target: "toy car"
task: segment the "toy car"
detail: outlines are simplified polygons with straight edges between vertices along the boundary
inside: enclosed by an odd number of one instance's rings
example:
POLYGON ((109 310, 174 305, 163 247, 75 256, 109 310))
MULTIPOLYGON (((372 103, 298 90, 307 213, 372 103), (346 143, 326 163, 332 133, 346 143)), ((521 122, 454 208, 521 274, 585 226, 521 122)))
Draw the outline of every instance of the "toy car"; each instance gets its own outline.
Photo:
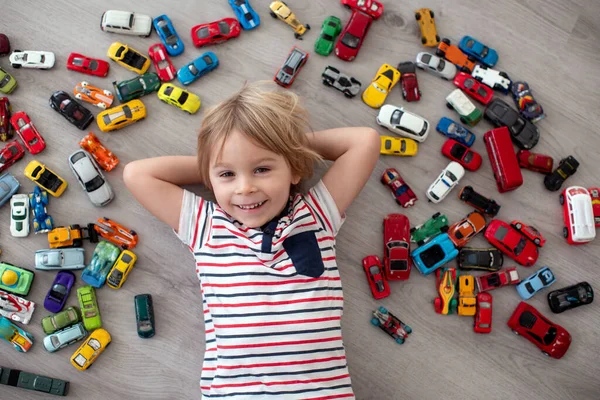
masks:
POLYGON ((32 160, 27 166, 24 171, 25 176, 32 180, 32 181, 55 197, 59 197, 67 189, 67 182, 47 167, 36 160, 32 160))
POLYGON ((460 121, 471 126, 475 126, 482 118, 482 114, 460 89, 454 89, 446 98, 446 104, 449 109, 454 110, 460 115, 460 121))
POLYGON ((103 31, 111 33, 118 33, 146 37, 150 36, 152 27, 152 18, 148 15, 124 11, 114 10, 108 10, 102 14, 100 27, 103 31))
POLYGON ((299 22, 295 15, 284 2, 280 1, 274 1, 269 4, 270 11, 270 15, 274 18, 276 18, 284 22, 290 26, 294 30, 294 34, 295 38, 300 39, 310 28, 309 24, 304 25, 299 22))
POLYGON ((492 296, 488 293, 484 292, 482 293, 478 293, 476 297, 477 300, 476 311, 474 326, 474 332, 483 334, 490 333, 492 329, 492 296))
POLYGON ((429 53, 423 52, 417 53, 416 62, 416 66, 421 69, 428 71, 438 76, 443 79, 448 81, 453 80, 457 72, 456 68, 453 64, 442 59, 436 56, 429 53))
POLYGON ((2 172, 24 156, 24 150, 18 141, 12 141, 4 146, 0 151, 0 172, 2 172))
POLYGON ((77 369, 82 371, 88 369, 97 358, 106 348, 111 342, 111 336, 105 329, 99 328, 92 332, 88 338, 84 342, 73 354, 70 360, 72 365, 77 369))
POLYGON ((551 309, 555 313, 561 313, 567 310, 591 303, 593 302, 594 296, 593 290, 590 284, 586 282, 581 282, 574 285, 555 290, 548 294, 548 303, 551 309))
POLYGON ((324 85, 332 87, 342 92, 346 97, 351 98, 357 95, 360 91, 361 87, 361 83, 354 78, 349 76, 342 73, 337 69, 330 66, 327 66, 322 74, 322 81, 324 85))
POLYGON ((83 228, 76 224, 66 227, 62 226, 54 229, 48 233, 48 239, 50 248, 81 247, 83 246, 83 240, 89 239, 91 243, 96 243, 98 240, 96 233, 94 224, 88 224, 88 226, 83 228))
POLYGON ((0 315, 0 337, 9 343, 18 351, 23 353, 29 351, 34 341, 34 337, 29 333, 23 330, 14 324, 8 319, 0 315))
POLYGON ((48 204, 48 199, 47 192, 42 190, 36 185, 33 192, 29 194, 29 201, 33 216, 33 221, 34 233, 44 233, 53 229, 53 221, 52 217, 48 215, 46 207, 48 204))
POLYGON ((88 82, 82 81, 75 86, 73 92, 75 98, 85 101, 94 105, 102 109, 106 109, 110 107, 114 100, 114 95, 110 91, 101 89, 89 84, 88 82))
POLYGON ((103 60, 88 57, 81 54, 75 53, 71 53, 68 58, 66 65, 67 69, 94 76, 105 77, 108 75, 110 64, 103 60))
POLYGON ((0 367, 0 384, 4 384, 21 388, 61 396, 67 396, 70 382, 50 377, 31 373, 5 367, 0 367))
POLYGON ((561 326, 550 321, 532 306, 524 302, 520 302, 507 323, 515 334, 523 336, 538 347, 544 355, 558 359, 562 358, 567 351, 571 343, 571 335, 561 326))
POLYGON ((71 270, 82 269, 85 267, 84 254, 84 248, 78 248, 50 249, 37 250, 35 253, 35 268, 39 270, 71 270))
POLYGON ((0 140, 6 141, 13 138, 14 134, 11 128, 10 122, 11 118, 12 107, 8 98, 4 97, 0 97, 0 140))
POLYGON ((477 301, 474 292, 475 288, 475 284, 474 277, 469 275, 459 276, 458 288, 459 290, 458 306, 457 311, 459 316, 476 316, 476 305, 477 301))
POLYGON ((79 143, 81 148, 82 148, 94 157, 95 160, 100 167, 107 172, 112 170, 119 163, 119 159, 108 149, 106 148, 92 132, 82 138, 79 143))
POLYGON ((451 160, 457 162, 466 169, 470 171, 476 171, 481 167, 482 159, 481 155, 468 147, 452 139, 448 139, 443 145, 441 150, 442 154, 451 160))
POLYGON ((415 156, 418 151, 418 143, 412 139, 392 137, 390 136, 380 136, 381 142, 380 154, 388 155, 407 156, 415 156))
POLYGON ((367 277, 372 294, 375 299, 381 299, 390 295, 390 290, 389 285, 385 277, 381 263, 378 257, 373 255, 365 257, 362 261, 363 267, 367 277))
POLYGON ((75 275, 69 271, 59 271, 55 278, 50 290, 46 296, 44 303, 44 308, 49 311, 55 313, 61 311, 65 304, 71 289, 73 287, 75 280, 75 275))
POLYGON ((413 205, 418 199, 410 187, 406 183, 395 168, 389 168, 382 173, 381 183, 389 187, 392 192, 392 196, 400 206, 407 208, 413 205))
POLYGON ((536 246, 540 247, 544 246, 546 240, 538 230, 532 226, 529 226, 519 221, 515 220, 511 222, 511 226, 515 228, 518 231, 525 235, 529 240, 533 241, 536 246))
POLYGON ((102 326, 101 316, 100 315, 96 297, 95 290, 92 286, 88 285, 77 288, 77 294, 81 312, 81 316, 86 330, 91 331, 102 326))
POLYGON ((111 269, 106 280, 108 286, 114 289, 119 289, 123 284, 126 280, 138 257, 132 252, 128 250, 123 250, 119 255, 117 259, 111 269))
POLYGON ((137 244, 138 240, 138 236, 136 232, 128 229, 112 220, 105 217, 98 219, 94 226, 96 233, 105 239, 117 245, 121 246, 121 248, 125 250, 134 248, 137 244))
POLYGON ((176 70, 168 56, 165 46, 161 43, 157 43, 152 45, 151 45, 148 51, 149 56, 153 63, 159 77, 162 82, 166 82, 170 81, 175 78, 176 74, 176 70))
POLYGON ((412 331, 411 327, 405 324, 383 306, 380 306, 377 310, 373 312, 373 317, 371 320, 372 325, 379 327, 390 336, 399 344, 403 344, 412 331))
POLYGON ((402 62, 398 64, 397 69, 401 74, 400 80, 402 91, 403 97, 407 102, 418 101, 420 100, 421 94, 418 83, 416 72, 415 64, 409 61, 407 62, 402 62))
POLYGON ((496 70, 489 68, 484 67, 480 65, 476 65, 472 71, 472 75, 475 79, 493 89, 501 92, 506 95, 509 91, 511 87, 512 83, 508 75, 504 72, 500 72, 496 70))
POLYGON ((442 233, 423 245, 412 251, 411 255, 415 265, 423 275, 427 275, 434 271, 438 268, 454 259, 458 255, 458 251, 446 233, 442 233))
POLYGON ((497 204, 495 200, 486 197, 482 195, 477 192, 470 186, 465 186, 459 194, 459 199, 472 206, 476 209, 494 218, 498 213, 501 206, 497 204))
POLYGON ((452 45, 449 39, 443 38, 437 47, 436 54, 437 56, 442 57, 456 65, 461 71, 471 73, 476 65, 473 61, 475 60, 473 57, 465 55, 457 46, 452 45))
POLYGON ((521 281, 516 287, 517 292, 523 300, 527 300, 534 296, 538 291, 553 284, 557 279, 548 267, 543 267, 530 276, 521 281))
POLYGON ((506 255, 520 264, 528 267, 533 265, 537 260, 539 254, 538 247, 521 232, 512 225, 498 219, 494 219, 489 223, 484 235, 487 240, 494 246, 500 250, 506 255))
POLYGON ((424 223, 416 226, 410 229, 411 237, 411 241, 417 243, 418 246, 422 246, 423 244, 439 234, 447 232, 449 228, 448 224, 448 220, 446 216, 442 215, 439 212, 434 214, 431 218, 424 223))
POLYGON ((450 119, 446 117, 442 117, 436 126, 436 130, 444 135, 450 139, 452 139, 468 147, 471 147, 477 137, 470 131, 466 128, 450 119))
POLYGON ((96 288, 102 287, 110 270, 115 263, 121 250, 113 244, 105 241, 100 241, 95 248, 91 262, 82 272, 81 277, 84 282, 96 288))
POLYGON ((374 0, 341 0, 340 3, 345 7, 352 10, 357 10, 369 15, 375 20, 381 17, 383 13, 384 9, 384 5, 378 1, 374 0))
POLYGON ((177 77, 182 84, 187 86, 218 67, 219 63, 218 59, 215 53, 208 51, 184 66, 177 71, 177 77))
POLYGON ((303 50, 295 46, 294 46, 283 64, 277 72, 274 78, 275 83, 285 88, 291 87, 301 69, 308 60, 309 54, 303 50))
POLYGON ((410 226, 408 218, 401 214, 388 214, 384 219, 383 225, 384 227, 384 260, 383 260, 385 275, 389 280, 409 280, 412 264, 409 256, 410 252, 410 226))
POLYGON ((530 122, 523 118, 504 101, 497 98, 488 103, 484 113, 484 118, 497 127, 506 126, 510 133, 512 141, 521 149, 531 150, 538 142, 540 137, 538 129, 530 122))
POLYGON ((0 315, 1 315, 13 321, 19 322, 24 324, 28 324, 35 309, 35 303, 10 293, 0 290, 0 315))
POLYGON ((388 104, 386 104, 380 108, 376 121, 379 125, 383 126, 397 135, 404 136, 419 142, 424 142, 428 135, 429 131, 429 122, 422 117, 412 113, 406 110, 402 107, 398 107, 388 104))
POLYGON ((457 186, 460 180, 464 175, 465 171, 463 167, 458 163, 454 161, 451 161, 434 182, 429 187, 426 193, 429 200, 435 203, 441 202, 455 186, 457 186))
POLYGON ((253 9, 250 5, 249 0, 228 0, 240 24, 244 30, 248 30, 256 28, 260 25, 260 17, 253 9))
POLYGON ((55 56, 53 52, 41 51, 34 51, 28 50, 24 51, 18 50, 14 50, 9 57, 9 61, 13 68, 21 68, 21 67, 47 70, 53 67, 55 63, 55 56))
POLYGON ((339 58, 345 61, 351 61, 355 59, 366 36, 372 23, 373 18, 368 15, 354 9, 350 18, 339 36, 334 49, 335 55, 339 58))
POLYGON ((69 345, 78 341, 82 339, 88 334, 84 327, 82 322, 74 325, 44 337, 43 344, 45 349, 49 352, 54 352, 69 345))
POLYGON ((71 306, 58 313, 47 316, 43 318, 41 322, 43 330, 47 334, 51 334, 62 329, 74 324, 78 323, 81 319, 80 318, 78 308, 71 306))
POLYGON ((517 285, 520 281, 516 267, 511 267, 488 273, 489 274, 482 275, 475 278, 478 290, 481 292, 492 290, 503 286, 512 285, 517 285))
POLYGON ((5 262, 0 262, 0 289, 11 293, 24 296, 28 295, 35 276, 33 271, 23 268, 21 268, 5 262))
POLYGON ((464 36, 460 41, 458 46, 461 51, 467 55, 473 57, 477 61, 486 66, 492 68, 497 63, 498 59, 498 54, 495 50, 484 45, 480 42, 470 36, 464 36))
POLYGON ((141 74, 145 73, 151 65, 150 59, 138 51, 126 45, 119 42, 112 43, 107 52, 107 56, 114 61, 125 68, 136 73, 141 74))
POLYGON ((476 248, 462 247, 459 252, 457 261, 459 269, 466 270, 498 271, 503 266, 503 255, 501 251, 495 248, 476 248))
POLYGON ((329 16, 323 21, 319 38, 315 42, 314 49, 316 53, 324 56, 328 56, 333 50, 334 46, 334 42, 337 37, 341 31, 342 27, 341 20, 337 17, 333 16, 329 16))
POLYGON ((368 105, 373 108, 379 108, 382 106, 391 90, 398 82, 400 78, 400 72, 390 65, 386 64, 382 64, 370 85, 365 90, 362 95, 362 100, 368 105))
POLYGON ((97 115, 96 120, 99 129, 104 132, 108 132, 120 129, 135 123, 146 118, 146 108, 143 102, 139 98, 113 108, 101 112, 97 115))
POLYGON ((519 162, 519 166, 535 172, 539 172, 547 175, 551 173, 553 168, 553 158, 545 155, 531 152, 527 150, 519 150, 517 154, 517 158, 519 162))
POLYGON ((470 239, 486 228, 486 221, 484 215, 477 211, 470 212, 466 218, 450 226, 447 233, 454 244, 457 248, 464 247, 470 239))
POLYGON ((79 129, 83 130, 87 128, 94 118, 93 114, 85 107, 72 99, 65 91, 56 91, 50 96, 49 104, 51 107, 79 129))
POLYGON ((587 189, 579 186, 572 186, 565 189, 559 197, 560 202, 563 207, 563 217, 565 226, 563 228, 563 235, 569 244, 574 245, 587 243, 596 238, 595 222, 591 197, 587 189))
POLYGON ((436 287, 439 297, 434 299, 434 309, 437 314, 448 315, 456 312, 457 306, 457 300, 454 296, 456 289, 456 268, 442 268, 436 270, 436 287))
POLYGON ((11 94, 17 87, 18 86, 17 82, 13 76, 0 67, 0 92, 7 94, 11 94))
POLYGON ((588 191, 592 200, 592 204, 595 224, 596 228, 600 227, 600 188, 589 188, 588 191))
POLYGON ((14 176, 9 173, 5 173, 0 176, 0 206, 4 205, 4 204, 10 200, 13 195, 17 192, 20 186, 19 182, 14 177, 14 176))
POLYGON ((544 184, 547 189, 551 191, 555 191, 559 190, 563 183, 566 179, 574 174, 578 170, 579 162, 572 156, 568 156, 560 161, 558 167, 549 175, 544 178, 544 184))
POLYGON ((153 25, 159 37, 166 48, 167 51, 170 56, 176 56, 182 54, 184 50, 184 44, 175 30, 171 20, 168 16, 163 14, 153 19, 153 25))
POLYGON ((15 131, 29 152, 34 155, 39 153, 46 148, 46 144, 43 138, 27 114, 21 111, 12 115, 11 119, 11 123, 15 131))
POLYGON ((199 47, 209 45, 222 43, 230 39, 238 37, 241 32, 241 26, 237 19, 233 18, 225 18, 220 20, 209 23, 197 25, 191 28, 191 36, 194 46, 199 47))
POLYGON ((520 81, 512 83, 511 91, 513 99, 517 108, 522 116, 533 123, 534 123, 546 117, 541 106, 534 98, 528 84, 525 82, 520 81))
POLYGON ((440 38, 437 34, 434 16, 434 12, 428 8, 422 8, 415 11, 415 18, 420 27, 421 35, 421 42, 424 46, 433 47, 438 45, 440 38))
POLYGON ((493 98, 493 93, 492 89, 476 80, 470 75, 464 72, 459 72, 454 78, 453 82, 457 87, 461 89, 468 95, 477 101, 486 106, 493 98))
POLYGON ((0 56, 4 56, 10 53, 10 42, 8 37, 4 34, 0 34, 0 56))
POLYGON ((155 327, 154 310, 152 296, 149 294, 139 294, 134 297, 137 331, 139 337, 144 338, 152 338, 155 334, 155 327))
POLYGON ((156 73, 148 72, 120 82, 114 81, 113 86, 118 97, 121 102, 125 102, 142 97, 158 90, 161 85, 159 77, 156 73))
POLYGON ((176 106, 189 114, 195 114, 201 105, 200 97, 188 91, 182 89, 170 83, 164 83, 160 88, 157 94, 160 100, 168 104, 176 106))

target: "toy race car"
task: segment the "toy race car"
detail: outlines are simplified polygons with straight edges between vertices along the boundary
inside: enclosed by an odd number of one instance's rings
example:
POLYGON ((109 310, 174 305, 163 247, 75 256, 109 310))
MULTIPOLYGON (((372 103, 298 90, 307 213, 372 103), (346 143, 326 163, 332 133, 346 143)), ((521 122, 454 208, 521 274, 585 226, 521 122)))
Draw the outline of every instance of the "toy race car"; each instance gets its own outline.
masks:
POLYGON ((25 176, 42 188, 55 197, 59 197, 67 189, 67 182, 61 177, 47 167, 36 160, 32 160, 26 167, 24 171, 25 176))
POLYGON ((33 221, 34 233, 43 233, 48 232, 53 229, 53 225, 54 225, 52 217, 48 215, 46 207, 49 201, 48 196, 46 191, 39 189, 41 188, 35 185, 33 192, 29 194, 30 207, 33 214, 33 221))
POLYGON ((29 213, 30 207, 29 202, 29 198, 27 194, 13 194, 10 200, 11 209, 10 218, 11 219, 10 226, 10 232, 13 237, 28 237, 30 230, 30 220, 29 213))
POLYGON ((128 229, 112 220, 104 217, 97 220, 94 226, 96 233, 105 239, 119 246, 125 250, 134 248, 137 244, 138 240, 138 236, 136 232, 128 229))
POLYGON ((481 155, 463 144, 449 138, 443 145, 441 151, 443 155, 453 161, 458 162, 461 166, 470 171, 476 171, 481 167, 482 161, 481 155))
POLYGON ((110 271, 119 256, 120 250, 118 247, 113 244, 106 241, 100 241, 96 246, 91 261, 86 268, 84 268, 81 275, 81 279, 88 284, 95 288, 99 288, 103 286, 110 271))
POLYGON ((11 128, 10 122, 11 118, 12 107, 8 98, 4 97, 0 97, 0 140, 7 141, 13 138, 14 134, 11 128))
POLYGON ((55 278, 50 290, 47 294, 44 301, 44 308, 52 313, 56 313, 62 310, 73 286, 75 281, 75 275, 69 271, 59 271, 55 278))
POLYGON ((480 65, 476 65, 472 71, 472 75, 475 79, 493 89, 501 92, 506 95, 509 91, 511 87, 512 83, 510 79, 506 73, 497 71, 493 69, 484 67, 480 65))
POLYGON ((11 94, 17 87, 18 86, 17 82, 13 76, 4 70, 5 69, 0 68, 0 92, 7 94, 11 94))
POLYGON ((523 300, 527 300, 534 296, 540 290, 549 286, 555 282, 556 278, 552 272, 548 267, 543 267, 537 271, 533 274, 521 281, 516 287, 517 292, 523 300))
POLYGON ((390 295, 390 290, 389 285, 385 277, 381 263, 378 257, 374 255, 369 255, 362 259, 363 268, 366 274, 372 294, 375 299, 381 299, 390 295))
POLYGON ((416 68, 414 63, 410 61, 406 62, 402 62, 398 64, 397 69, 401 74, 400 81, 402 90, 403 98, 408 102, 419 101, 421 97, 421 90, 420 92, 416 72, 416 68))
POLYGON ((219 61, 215 53, 210 51, 203 54, 181 68, 177 72, 177 78, 182 84, 187 86, 218 67, 219 65, 219 61))
POLYGON ((35 303, 31 301, 10 293, 0 290, 0 315, 14 321, 19 322, 24 324, 28 324, 35 309, 35 303))
POLYGON ((382 64, 380 67, 370 85, 365 90, 362 95, 362 99, 364 103, 373 108, 380 108, 384 103, 389 93, 398 82, 400 78, 400 72, 390 65, 388 64, 382 64))
POLYGON ((373 21, 373 18, 366 14, 356 10, 353 10, 352 14, 338 38, 334 51, 337 57, 345 61, 353 61, 356 57, 368 32, 373 21))
POLYGON ((413 206, 418 199, 412 190, 403 179, 395 168, 389 168, 382 173, 381 182, 385 185, 392 191, 392 196, 400 206, 407 208, 413 206))
POLYGON ((492 328, 492 295, 486 292, 478 293, 476 297, 477 301, 476 312, 474 324, 474 332, 479 333, 486 334, 491 332, 492 328))
POLYGON ((494 98, 487 106, 484 112, 484 118, 497 127, 501 127, 506 126, 510 133, 512 142, 522 149, 530 150, 538 143, 540 136, 539 130, 533 124, 522 117, 506 103, 502 99, 494 98))
POLYGON ((399 344, 403 344, 407 338, 412 332, 412 328, 401 321, 384 307, 380 306, 377 310, 373 312, 373 317, 371 320, 372 325, 380 327, 385 332, 389 335, 399 344))
POLYGON ((120 65, 129 70, 138 74, 142 74, 146 72, 150 66, 151 62, 149 58, 144 55, 140 52, 126 45, 119 42, 112 43, 107 52, 108 57, 120 65))
POLYGON ((464 72, 471 73, 476 65, 474 57, 465 55, 457 46, 452 45, 448 38, 443 38, 437 47, 436 54, 437 56, 442 57, 456 65, 460 70, 464 72))
POLYGON ((93 224, 88 224, 88 226, 83 228, 76 224, 67 227, 63 226, 54 229, 48 233, 48 237, 49 247, 52 249, 70 247, 83 247, 83 240, 90 240, 91 243, 96 243, 98 240, 93 224))
POLYGON ((566 287, 553 291, 548 294, 548 303, 551 309, 555 313, 561 313, 567 310, 591 303, 593 302, 594 296, 593 290, 590 284, 586 282, 581 282, 574 285, 566 287))
POLYGON ((146 108, 143 102, 139 99, 135 99, 123 104, 101 112, 96 117, 96 121, 100 130, 104 132, 108 132, 120 129, 133 124, 146 118, 146 108))
POLYGON ((106 280, 108 286, 113 289, 119 289, 123 285, 137 260, 137 256, 132 252, 128 250, 123 250, 115 262, 108 274, 106 280))
POLYGON ((519 222, 521 228, 517 229, 515 225, 507 223, 501 220, 493 219, 489 224, 484 234, 485 238, 494 246, 500 250, 506 255, 520 264, 528 267, 534 265, 537 260, 539 254, 538 247, 524 232, 526 225, 519 222))
POLYGON ((558 167, 549 175, 544 178, 544 184, 547 189, 551 191, 555 191, 559 190, 563 183, 566 179, 574 174, 578 170, 579 162, 572 156, 568 156, 560 161, 558 167))
POLYGON ((163 82, 167 82, 173 80, 176 75, 176 70, 169 57, 166 50, 165 46, 161 43, 157 43, 152 45, 151 45, 148 51, 149 56, 152 61, 160 80, 163 82))
POLYGON ((435 22, 434 17, 434 12, 428 8, 422 8, 415 11, 415 18, 419 26, 421 33, 421 42, 424 46, 433 47, 437 46, 440 40, 440 38, 437 34, 435 22))
POLYGON ((104 146, 94 134, 95 133, 91 132, 81 139, 79 143, 82 148, 94 157, 99 166, 106 171, 110 171, 119 164, 119 159, 108 149, 104 146))
POLYGON ((65 91, 56 91, 50 96, 49 105, 71 123, 79 129, 83 130, 87 128, 94 118, 93 114, 85 107, 72 99, 65 91))
POLYGON ((83 81, 74 86, 73 94, 78 100, 82 100, 86 102, 90 103, 104 110, 110 107, 114 100, 114 95, 110 91, 101 89, 90 84, 87 82, 83 81))
POLYGON ((228 0, 239 22, 244 30, 248 30, 256 28, 260 25, 260 18, 258 14, 254 11, 249 2, 249 0, 228 0))
POLYGON ((120 102, 124 103, 152 93, 158 90, 161 85, 161 81, 158 75, 152 72, 148 72, 120 82, 114 81, 112 83, 120 102))
POLYGON ((307 61, 310 54, 295 46, 294 46, 283 64, 275 75, 274 80, 277 84, 285 88, 287 88, 291 86, 302 68, 307 61))
POLYGON ((324 85, 332 87, 338 90, 343 93, 346 97, 351 98, 355 96, 360 92, 361 88, 361 82, 360 82, 354 78, 349 76, 342 73, 337 69, 328 65, 322 73, 322 81, 324 85))
POLYGON ((462 220, 457 222, 449 227, 447 233, 454 244, 457 248, 464 247, 468 242, 472 238, 480 232, 486 227, 486 220, 483 214, 477 211, 472 211, 462 220))
POLYGON ((429 242, 419 247, 411 253, 412 258, 415 265, 423 275, 427 275, 434 271, 438 268, 454 259, 458 255, 458 251, 446 233, 442 233, 429 242))
POLYGON ((448 81, 453 80, 457 72, 456 68, 453 64, 442 59, 432 54, 424 52, 417 53, 416 62, 416 66, 421 69, 428 71, 438 76, 443 79, 448 81))
POLYGON ((29 117, 25 112, 21 111, 12 115, 10 121, 15 131, 29 152, 34 155, 39 153, 45 149, 46 144, 43 138, 29 117))
POLYGON ((461 316, 476 316, 476 298, 474 293, 475 287, 475 281, 473 276, 467 275, 459 276, 458 287, 459 292, 457 313, 461 316))
POLYGON ((461 89, 468 95, 477 101, 484 105, 486 105, 492 100, 493 96, 493 91, 492 89, 476 80, 470 75, 464 72, 459 72, 455 77, 453 81, 454 85, 461 89))
POLYGON ((426 192, 426 195, 431 202, 438 203, 442 201, 455 186, 457 186, 460 180, 465 175, 465 168, 457 162, 451 161, 438 177, 429 187, 426 192))
POLYGON ((384 231, 384 264, 385 276, 390 280, 409 280, 412 264, 409 256, 410 252, 410 226, 408 218, 401 214, 388 214, 384 219, 383 223, 384 231))
POLYGON ((201 106, 200 98, 195 94, 169 83, 163 83, 157 93, 158 98, 165 103, 172 105, 190 114, 195 114, 201 106))
POLYGON ((386 155, 405 156, 415 156, 418 151, 418 143, 411 139, 405 138, 401 138, 389 136, 380 136, 381 145, 380 150, 380 154, 386 155))
POLYGON ((410 112, 402 107, 398 107, 390 104, 386 104, 381 107, 378 115, 376 118, 376 122, 399 136, 403 136, 420 142, 424 142, 428 136, 430 123, 425 118, 410 112))
POLYGON ((337 17, 333 16, 329 16, 323 21, 319 38, 315 41, 314 48, 316 53, 324 56, 328 56, 332 52, 334 47, 334 43, 337 37, 341 33, 342 27, 341 20, 337 17))
POLYGON ((441 268, 436 270, 436 287, 439 297, 434 298, 434 309, 437 314, 448 315, 456 312, 457 308, 457 300, 454 296, 456 292, 456 277, 457 273, 455 268, 441 268))
POLYGON ((600 227, 600 188, 589 188, 588 191, 592 200, 592 204, 595 224, 596 228, 600 227))
POLYGON ((483 44, 470 36, 464 36, 459 43, 458 48, 464 53, 469 56, 473 57, 474 59, 487 67, 492 68, 496 64, 498 60, 498 56, 497 51, 483 44))
POLYGON ((477 286, 479 292, 483 292, 495 289, 503 286, 512 285, 517 285, 520 281, 518 273, 516 267, 512 267, 503 269, 483 275, 479 276, 475 278, 477 286))
POLYGON ((551 173, 553 168, 553 158, 545 155, 531 152, 527 150, 518 150, 517 157, 520 167, 536 172, 542 173, 546 175, 551 173))
POLYGON ((16 140, 6 144, 0 151, 0 172, 2 172, 24 156, 25 152, 23 148, 19 142, 16 140))
POLYGON ((94 76, 105 77, 108 75, 110 64, 104 60, 92 58, 76 53, 71 53, 68 58, 66 65, 67 69, 94 76))
POLYGON ((459 194, 459 199, 472 206, 476 209, 494 218, 498 213, 501 206, 497 204, 495 200, 486 197, 482 195, 477 192, 470 186, 465 186, 459 194))
POLYGON ((502 252, 495 248, 474 248, 464 247, 460 249, 457 260, 459 269, 466 270, 498 271, 502 267, 504 258, 502 252))
POLYGON ((9 61, 13 68, 21 68, 21 67, 47 70, 53 67, 55 63, 55 56, 53 52, 41 51, 33 51, 29 50, 23 51, 15 49, 9 57, 9 61))
MULTIPOLYGON (((32 346, 34 341, 34 336, 20 328, 14 324, 8 319, 0 315, 0 338, 11 344, 16 350, 23 353, 29 351, 32 346)), ((4 368, 0 368, 0 372, 1 370, 4 368)))
POLYGON ((522 116, 533 123, 534 123, 546 117, 542 107, 534 98, 528 84, 525 82, 519 81, 512 83, 511 93, 516 106, 522 116))
POLYGON ((384 9, 384 5, 378 1, 374 0, 341 0, 340 3, 345 7, 352 10, 357 10, 362 12, 370 16, 374 19, 378 19, 382 16, 384 9))
POLYGON ((33 271, 4 262, 0 262, 0 289, 17 295, 27 296, 29 294, 35 275, 33 271))
POLYGON ((70 360, 72 365, 80 371, 87 370, 97 358, 107 347, 111 342, 111 336, 105 329, 99 328, 92 332, 79 348, 72 355, 70 360))
POLYGON ((184 44, 175 30, 171 20, 167 15, 163 14, 153 19, 153 25, 159 37, 163 44, 166 48, 169 55, 174 56, 182 54, 184 50, 184 44))
POLYGON ((191 28, 191 35, 193 43, 195 47, 200 47, 208 45, 219 44, 231 39, 239 36, 241 32, 241 26, 237 19, 233 18, 222 18, 224 19, 208 23, 197 25, 191 28))
POLYGON ((443 215, 442 216, 439 212, 434 214, 431 218, 424 223, 414 227, 410 229, 411 237, 411 242, 416 242, 419 247, 434 237, 441 233, 447 232, 449 228, 447 216, 443 215))
POLYGON ((309 24, 304 25, 299 22, 295 15, 284 2, 280 1, 274 1, 269 5, 270 11, 270 15, 274 18, 278 19, 284 22, 290 26, 294 31, 294 35, 296 39, 302 39, 302 37, 310 28, 309 24))
POLYGON ((446 102, 447 108, 456 111, 460 116, 460 121, 465 124, 467 124, 472 127, 476 125, 481 119, 483 115, 481 111, 476 107, 460 89, 454 89, 446 98, 446 102))

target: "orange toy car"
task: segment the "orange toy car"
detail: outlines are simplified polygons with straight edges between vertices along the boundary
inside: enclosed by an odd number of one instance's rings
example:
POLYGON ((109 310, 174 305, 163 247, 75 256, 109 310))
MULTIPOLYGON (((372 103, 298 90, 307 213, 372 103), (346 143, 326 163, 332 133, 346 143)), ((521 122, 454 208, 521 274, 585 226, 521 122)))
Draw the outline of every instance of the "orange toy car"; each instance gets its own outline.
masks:
POLYGON ((119 159, 112 152, 106 148, 91 131, 89 134, 83 137, 79 143, 82 148, 92 155, 100 167, 106 171, 111 171, 119 163, 119 159))
POLYGON ((447 232, 451 240, 457 248, 463 247, 470 239, 486 227, 486 221, 484 215, 478 211, 473 211, 462 220, 450 226, 447 232))
POLYGON ((114 96, 111 92, 107 90, 103 90, 91 85, 87 82, 84 81, 77 84, 74 89, 73 93, 76 98, 90 103, 102 109, 110 108, 114 100, 114 96))
POLYGON ((474 58, 463 53, 457 46, 451 45, 450 40, 445 37, 439 44, 436 53, 437 56, 442 57, 456 65, 462 71, 470 74, 476 66, 474 58))
POLYGON ((437 34, 434 17, 434 12, 427 8, 422 8, 415 11, 415 17, 419 25, 421 32, 421 41, 424 46, 433 47, 437 46, 440 40, 440 38, 437 34))
POLYGON ((138 239, 137 233, 133 230, 129 230, 116 222, 105 217, 98 219, 94 227, 97 234, 109 241, 120 246, 124 249, 132 249, 137 245, 138 239))

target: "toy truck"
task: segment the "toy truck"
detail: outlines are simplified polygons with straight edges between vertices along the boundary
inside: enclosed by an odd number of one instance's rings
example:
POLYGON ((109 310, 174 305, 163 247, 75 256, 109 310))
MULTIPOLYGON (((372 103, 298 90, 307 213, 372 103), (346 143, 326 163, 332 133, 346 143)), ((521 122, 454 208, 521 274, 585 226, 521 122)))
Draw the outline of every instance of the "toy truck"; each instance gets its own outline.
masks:
POLYGON ((476 313, 476 298, 474 293, 475 287, 475 280, 473 276, 468 275, 464 275, 459 277, 459 282, 458 315, 463 316, 474 316, 476 313))
POLYGON ((67 227, 57 227, 48 233, 49 248, 79 247, 83 247, 83 240, 89 240, 93 243, 98 243, 98 236, 94 228, 94 224, 90 223, 84 228, 82 228, 78 225, 71 225, 67 227))

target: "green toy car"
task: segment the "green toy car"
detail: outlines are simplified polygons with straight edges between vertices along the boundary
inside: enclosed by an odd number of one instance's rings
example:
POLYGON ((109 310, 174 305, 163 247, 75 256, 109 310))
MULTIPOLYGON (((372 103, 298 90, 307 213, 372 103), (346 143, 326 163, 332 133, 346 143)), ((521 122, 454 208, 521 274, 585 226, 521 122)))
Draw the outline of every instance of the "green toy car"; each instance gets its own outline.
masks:
POLYGON ((0 367, 0 384, 32 390, 59 396, 67 396, 70 382, 62 380, 41 375, 39 375, 5 367, 0 367))
POLYGON ((314 46, 315 52, 319 54, 324 56, 328 56, 333 50, 336 37, 341 33, 342 27, 341 21, 338 17, 330 16, 324 20, 319 38, 316 41, 314 46))
POLYGON ((447 216, 436 213, 429 220, 422 224, 415 227, 411 228, 410 232, 411 234, 411 241, 416 242, 419 247, 431 239, 435 236, 441 233, 447 232, 449 228, 447 216))
POLYGON ((96 288, 102 287, 105 283, 108 274, 118 258, 121 251, 117 246, 106 241, 100 241, 97 245, 94 251, 91 262, 88 265, 81 273, 81 279, 86 283, 96 288))
POLYGON ((57 331, 74 324, 80 321, 79 310, 75 307, 72 306, 58 313, 44 317, 42 320, 42 327, 45 333, 49 335, 57 331))
POLYGON ((27 269, 21 268, 8 263, 0 262, 0 289, 19 295, 28 296, 34 278, 34 272, 27 269))
POLYGON ((159 77, 156 73, 144 73, 146 74, 139 75, 133 78, 119 82, 114 81, 113 84, 117 96, 122 103, 138 98, 156 91, 160 88, 161 84, 159 77))
POLYGON ((0 92, 7 94, 11 93, 15 90, 17 86, 17 82, 14 77, 13 78, 10 74, 0 67, 0 92))
POLYGON ((77 293, 78 298, 81 310, 81 315, 85 329, 91 332, 102 326, 102 322, 96 297, 95 290, 92 286, 89 285, 78 288, 77 293))

